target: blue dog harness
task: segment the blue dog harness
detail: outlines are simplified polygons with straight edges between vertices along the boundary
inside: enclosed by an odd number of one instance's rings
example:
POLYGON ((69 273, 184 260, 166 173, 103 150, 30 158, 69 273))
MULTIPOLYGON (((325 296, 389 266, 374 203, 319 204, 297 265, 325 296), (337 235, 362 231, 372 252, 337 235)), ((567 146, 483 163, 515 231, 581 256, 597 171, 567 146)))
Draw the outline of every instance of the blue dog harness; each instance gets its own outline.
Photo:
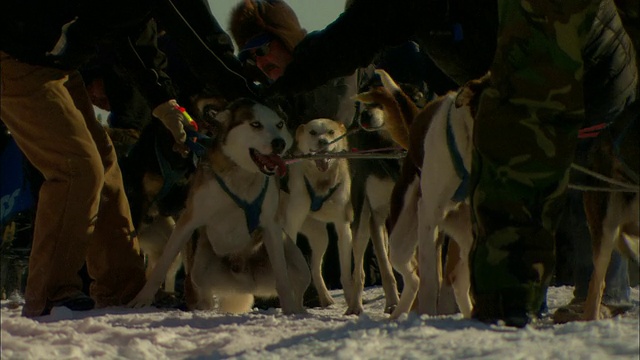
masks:
POLYGON ((451 113, 453 106, 453 101, 450 105, 447 116, 446 136, 448 148, 452 159, 453 165, 457 175, 461 180, 461 182, 451 199, 452 201, 461 202, 465 200, 469 193, 469 172, 464 166, 463 160, 458 148, 457 148, 451 122, 451 113))
POLYGON ((314 190, 306 176, 304 178, 307 191, 309 195, 311 200, 311 204, 310 208, 313 213, 321 209, 325 201, 330 198, 337 189, 342 183, 338 183, 337 185, 330 189, 328 193, 324 196, 317 196, 314 190))
POLYGON ((258 227, 260 222, 259 220, 261 211, 269 181, 269 177, 265 177, 264 183, 261 192, 253 202, 249 203, 240 198, 232 192, 224 182, 221 177, 214 173, 215 178, 221 187, 234 201, 240 208, 244 211, 248 230, 251 235, 258 227))

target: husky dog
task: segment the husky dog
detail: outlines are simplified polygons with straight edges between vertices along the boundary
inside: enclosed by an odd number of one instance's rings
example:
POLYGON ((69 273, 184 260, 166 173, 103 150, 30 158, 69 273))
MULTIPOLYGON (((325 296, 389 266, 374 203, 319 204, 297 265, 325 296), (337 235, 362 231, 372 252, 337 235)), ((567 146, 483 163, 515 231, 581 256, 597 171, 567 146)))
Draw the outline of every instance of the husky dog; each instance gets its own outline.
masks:
MULTIPOLYGON (((464 172, 470 170, 473 120, 472 113, 475 109, 475 96, 486 82, 480 81, 468 84, 457 93, 449 93, 434 100, 419 112, 416 107, 384 70, 375 70, 380 75, 386 92, 392 95, 393 102, 384 107, 386 121, 384 125, 396 142, 408 150, 401 174, 393 190, 392 199, 390 246, 390 257, 392 265, 403 276, 404 286, 399 303, 390 318, 396 318, 409 311, 420 288, 419 312, 433 315, 437 314, 438 290, 442 282, 436 238, 437 231, 443 231, 452 237, 459 246, 460 254, 450 276, 453 280, 453 290, 459 307, 465 318, 470 316, 472 307, 469 294, 470 279, 467 261, 472 242, 470 211, 464 187, 464 172), (416 246, 419 250, 418 260, 415 256, 416 246), (416 271, 419 265, 419 278, 416 271)), ((360 102, 371 101, 371 92, 359 95, 360 102)))
POLYGON ((303 294, 310 282, 309 269, 302 254, 294 242, 285 238, 282 229, 276 220, 279 198, 278 182, 274 175, 283 175, 287 169, 281 157, 291 146, 292 138, 281 115, 267 106, 248 99, 238 99, 217 115, 216 138, 199 164, 190 186, 185 209, 178 220, 163 253, 144 287, 129 305, 136 308, 150 305, 173 259, 186 244, 195 230, 199 230, 199 238, 188 273, 195 298, 191 308, 210 310, 215 307, 214 295, 218 300, 220 312, 245 312, 251 309, 255 296, 278 296, 284 314, 303 313, 303 294))
MULTIPOLYGON (((328 243, 327 223, 333 223, 337 232, 341 281, 347 303, 350 307, 353 296, 353 283, 351 275, 352 235, 350 225, 353 219, 353 211, 350 199, 351 180, 347 158, 325 158, 323 159, 304 159, 290 164, 288 183, 289 194, 282 193, 281 219, 285 233, 294 240, 299 232, 307 237, 312 251, 311 258, 311 271, 313 282, 318 294, 321 307, 326 307, 334 303, 322 276, 322 262, 328 243)), ((312 120, 298 127, 295 134, 296 146, 294 153, 302 155, 345 152, 348 148, 345 125, 329 119, 321 118, 312 120)))

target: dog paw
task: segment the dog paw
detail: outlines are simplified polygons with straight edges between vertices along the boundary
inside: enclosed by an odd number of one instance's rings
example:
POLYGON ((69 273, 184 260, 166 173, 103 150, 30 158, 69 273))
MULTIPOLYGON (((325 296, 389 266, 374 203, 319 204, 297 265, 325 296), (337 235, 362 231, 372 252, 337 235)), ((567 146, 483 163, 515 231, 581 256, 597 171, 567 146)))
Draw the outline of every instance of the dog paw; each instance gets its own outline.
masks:
POLYGON ((154 298, 153 294, 149 295, 146 291, 142 290, 136 297, 127 304, 128 307, 134 308, 138 308, 149 307, 153 302, 154 298))
POLYGON ((286 308, 288 309, 282 308, 282 313, 285 315, 303 315, 308 313, 306 309, 303 307, 299 307, 297 306, 293 308, 286 308))
POLYGON ((320 307, 325 308, 326 308, 334 304, 335 304, 335 300, 330 296, 326 297, 322 296, 321 295, 319 299, 320 303, 320 307))
POLYGON ((359 306, 350 306, 346 311, 344 315, 359 315, 363 313, 364 311, 364 309, 362 305, 357 305, 359 306))
POLYGON ((395 310, 397 308, 397 304, 392 304, 394 305, 389 305, 385 306, 384 313, 388 314, 392 314, 395 310))

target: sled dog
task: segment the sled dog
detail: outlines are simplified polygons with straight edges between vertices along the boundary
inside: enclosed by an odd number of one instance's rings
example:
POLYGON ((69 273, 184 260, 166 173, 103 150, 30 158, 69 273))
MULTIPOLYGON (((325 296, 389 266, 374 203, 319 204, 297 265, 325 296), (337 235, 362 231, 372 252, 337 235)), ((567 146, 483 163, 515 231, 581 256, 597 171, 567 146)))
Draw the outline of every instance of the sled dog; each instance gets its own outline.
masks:
POLYGON ((185 209, 178 220, 162 255, 144 287, 130 303, 132 307, 149 306, 171 262, 181 248, 185 246, 194 231, 198 230, 199 236, 189 273, 195 299, 190 308, 209 310, 215 308, 217 298, 219 311, 236 313, 250 311, 255 296, 278 296, 284 314, 303 313, 303 294, 310 282, 309 269, 302 254, 294 242, 285 238, 281 227, 276 221, 279 199, 278 178, 274 175, 283 175, 287 168, 280 157, 291 147, 292 138, 285 124, 284 117, 269 107, 248 99, 238 99, 217 115, 216 137, 199 163, 190 186, 185 209))

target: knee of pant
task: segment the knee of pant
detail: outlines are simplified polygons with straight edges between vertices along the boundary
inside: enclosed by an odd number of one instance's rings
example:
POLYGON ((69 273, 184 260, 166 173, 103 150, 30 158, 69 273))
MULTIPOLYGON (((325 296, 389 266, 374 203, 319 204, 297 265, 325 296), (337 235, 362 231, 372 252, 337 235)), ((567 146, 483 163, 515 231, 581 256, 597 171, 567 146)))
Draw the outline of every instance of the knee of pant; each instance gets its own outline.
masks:
MULTIPOLYGON (((81 183, 83 185, 78 188, 84 189, 89 194, 96 193, 100 191, 104 183, 104 168, 100 158, 96 155, 95 157, 91 156, 86 158, 82 157, 72 157, 68 159, 69 171, 70 178, 77 184, 81 183)), ((76 191, 83 191, 79 189, 76 191)))

